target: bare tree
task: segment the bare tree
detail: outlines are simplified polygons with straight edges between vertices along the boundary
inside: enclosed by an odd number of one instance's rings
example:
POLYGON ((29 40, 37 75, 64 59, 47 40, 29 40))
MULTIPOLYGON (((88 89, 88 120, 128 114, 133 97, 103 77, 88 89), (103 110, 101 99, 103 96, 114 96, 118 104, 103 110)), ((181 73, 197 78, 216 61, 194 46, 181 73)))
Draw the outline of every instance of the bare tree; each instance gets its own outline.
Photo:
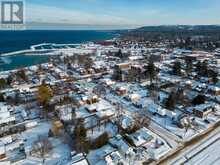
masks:
POLYGON ((45 162, 46 156, 52 149, 52 145, 48 138, 49 137, 39 136, 37 140, 33 142, 32 147, 31 154, 41 157, 43 159, 43 163, 45 162))
POLYGON ((123 114, 122 110, 123 108, 121 104, 119 103, 117 103, 115 107, 116 111, 116 116, 115 120, 116 118, 116 123, 118 131, 119 132, 121 128, 123 118, 122 120, 122 114, 123 114))
POLYGON ((147 117, 147 115, 141 112, 137 113, 136 113, 134 117, 135 123, 135 125, 139 128, 144 127, 142 126, 148 127, 151 121, 149 117, 147 117))
POLYGON ((103 84, 99 84, 97 85, 93 88, 93 92, 100 97, 105 95, 106 93, 106 88, 103 84))

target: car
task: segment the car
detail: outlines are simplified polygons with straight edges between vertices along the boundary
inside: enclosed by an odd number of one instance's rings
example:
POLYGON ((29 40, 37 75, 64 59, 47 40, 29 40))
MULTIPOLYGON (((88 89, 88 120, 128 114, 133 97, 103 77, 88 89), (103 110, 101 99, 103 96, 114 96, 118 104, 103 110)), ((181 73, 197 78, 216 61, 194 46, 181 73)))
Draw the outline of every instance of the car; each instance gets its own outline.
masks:
POLYGON ((210 124, 210 121, 206 119, 204 121, 205 123, 210 124))

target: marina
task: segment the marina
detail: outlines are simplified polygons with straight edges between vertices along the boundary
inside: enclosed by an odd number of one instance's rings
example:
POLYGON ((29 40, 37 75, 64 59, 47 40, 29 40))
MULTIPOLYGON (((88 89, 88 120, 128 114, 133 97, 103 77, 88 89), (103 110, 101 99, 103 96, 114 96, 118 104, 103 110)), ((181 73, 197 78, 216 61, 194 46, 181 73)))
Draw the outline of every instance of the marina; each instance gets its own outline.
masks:
POLYGON ((45 55, 26 55, 21 54, 17 55, 13 55, 5 57, 0 57, 0 71, 4 71, 16 69, 20 68, 34 65, 47 62, 49 60, 49 56, 45 55))
POLYGON ((30 49, 23 50, 6 53, 2 53, 0 57, 0 71, 3 71, 10 70, 22 67, 27 67, 33 65, 39 64, 41 63, 48 62, 49 56, 60 55, 58 51, 61 50, 69 50, 77 48, 81 44, 64 44, 46 43, 41 43, 43 44, 34 45, 30 46, 30 49))

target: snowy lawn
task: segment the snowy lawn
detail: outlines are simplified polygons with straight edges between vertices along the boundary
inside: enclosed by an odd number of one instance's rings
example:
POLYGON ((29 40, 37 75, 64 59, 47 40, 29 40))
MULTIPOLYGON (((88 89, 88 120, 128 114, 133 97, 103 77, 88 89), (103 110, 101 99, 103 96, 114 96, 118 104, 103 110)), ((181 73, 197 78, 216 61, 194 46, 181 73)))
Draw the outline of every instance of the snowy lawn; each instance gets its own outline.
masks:
MULTIPOLYGON (((69 161, 70 155, 71 150, 67 144, 64 144, 62 139, 56 138, 49 138, 53 148, 47 156, 45 162, 46 165, 60 165, 64 164, 69 161)), ((46 121, 42 122, 38 122, 40 123, 35 127, 24 132, 20 134, 20 138, 25 139, 24 144, 26 152, 26 153, 30 153, 28 152, 31 151, 32 143, 37 140, 39 136, 48 136, 48 132, 51 127, 51 123, 46 121)), ((30 164, 40 164, 42 161, 42 159, 36 158, 29 155, 28 155, 26 159, 21 162, 17 163, 17 165, 30 164)))

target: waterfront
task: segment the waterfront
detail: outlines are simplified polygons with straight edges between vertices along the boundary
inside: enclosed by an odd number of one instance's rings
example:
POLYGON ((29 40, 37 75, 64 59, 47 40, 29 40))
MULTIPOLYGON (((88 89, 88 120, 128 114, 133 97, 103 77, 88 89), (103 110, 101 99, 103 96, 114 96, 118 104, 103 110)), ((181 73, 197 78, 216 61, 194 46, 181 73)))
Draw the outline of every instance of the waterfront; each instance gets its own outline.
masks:
MULTIPOLYGON (((1 40, 0 41, 0 55, 9 53, 11 56, 4 57, 0 57, 0 71, 10 70, 18 68, 23 67, 34 65, 48 61, 48 56, 34 55, 29 56, 25 56, 24 53, 14 55, 12 52, 25 50, 30 49, 31 45, 36 45, 44 43, 69 44, 73 45, 69 45, 70 48, 75 46, 73 44, 75 44, 92 41, 103 40, 110 39, 117 35, 116 33, 111 31, 75 31, 53 30, 28 30, 26 31, 0 31, 1 40)), ((62 48, 62 45, 58 47, 47 45, 43 47, 36 47, 36 49, 55 48, 62 48)))
POLYGON ((38 64, 43 63, 48 61, 49 57, 45 55, 26 55, 20 54, 22 55, 17 55, 4 57, 0 57, 0 71, 12 70, 15 69, 23 67, 25 67, 38 64))
POLYGON ((116 34, 115 32, 109 31, 77 31, 71 30, 73 31, 63 30, 29 30, 25 31, 0 31, 0 54, 5 53, 17 51, 27 49, 29 49, 31 45, 35 45, 43 43, 47 43, 66 44, 70 44, 81 43, 91 41, 104 40, 113 38, 116 34))

